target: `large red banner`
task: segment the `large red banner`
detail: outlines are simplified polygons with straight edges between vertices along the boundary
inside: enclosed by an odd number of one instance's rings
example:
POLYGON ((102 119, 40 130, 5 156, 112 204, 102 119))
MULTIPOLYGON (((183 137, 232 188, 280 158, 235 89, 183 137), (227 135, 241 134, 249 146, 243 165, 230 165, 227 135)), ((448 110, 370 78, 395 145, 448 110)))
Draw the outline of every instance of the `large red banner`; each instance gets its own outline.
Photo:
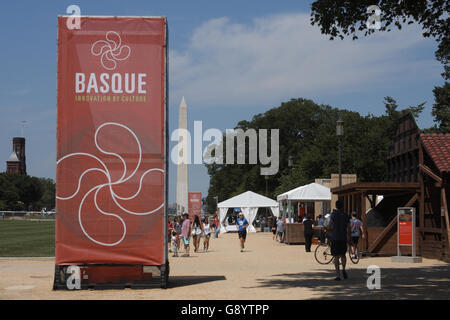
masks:
POLYGON ((189 216, 193 218, 194 214, 199 216, 201 215, 202 201, 201 196, 201 192, 189 192, 188 195, 188 208, 189 216))
POLYGON ((81 17, 81 29, 70 30, 66 24, 67 16, 58 18, 57 169, 56 181, 57 191, 56 246, 56 265, 81 264, 128 264, 161 265, 165 263, 166 153, 166 18, 95 17, 81 17))

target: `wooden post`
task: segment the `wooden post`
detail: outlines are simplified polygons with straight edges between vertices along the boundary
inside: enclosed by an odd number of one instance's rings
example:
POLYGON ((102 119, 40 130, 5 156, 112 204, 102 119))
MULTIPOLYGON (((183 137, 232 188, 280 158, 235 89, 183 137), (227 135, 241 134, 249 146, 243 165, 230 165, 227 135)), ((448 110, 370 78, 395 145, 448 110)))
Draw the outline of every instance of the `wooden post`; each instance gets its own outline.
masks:
POLYGON ((363 239, 363 251, 367 251, 368 247, 368 233, 367 226, 366 207, 366 200, 365 202, 366 197, 365 193, 361 192, 360 196, 361 206, 361 215, 364 232, 365 239, 363 239))
POLYGON ((356 196, 355 194, 355 200, 356 208, 355 208, 356 210, 358 219, 361 219, 361 214, 362 216, 361 209, 361 196, 357 194, 356 196))
POLYGON ((441 189, 441 203, 444 209, 444 216, 446 227, 447 247, 447 251, 450 256, 450 227, 449 220, 448 207, 447 205, 445 188, 444 185, 441 189))
POLYGON ((347 212, 348 210, 348 195, 343 195, 343 197, 344 211, 347 212))
MULTIPOLYGON (((419 213, 419 229, 423 228, 425 227, 424 222, 425 197, 424 182, 423 172, 420 170, 418 170, 418 175, 420 187, 419 213)), ((419 166, 424 164, 424 161, 423 148, 422 144, 419 140, 419 166)), ((419 254, 422 255, 423 239, 423 234, 419 232, 419 254)))
POLYGON ((346 212, 349 213, 350 213, 351 207, 351 194, 349 194, 347 198, 347 208, 346 212))
POLYGON ((354 200, 355 196, 356 195, 352 194, 350 200, 350 208, 349 212, 350 210, 349 214, 354 211, 354 200))
MULTIPOLYGON (((441 190, 440 206, 439 210, 441 227, 441 259, 446 257, 446 249, 444 248, 448 247, 447 236, 449 235, 446 233, 447 225, 446 227, 445 217, 445 213, 443 214, 441 213, 445 210, 444 207, 444 203, 442 197, 442 189, 445 187, 442 187, 441 190)), ((450 249, 448 251, 450 254, 450 249)))
POLYGON ((347 198, 347 209, 346 211, 348 214, 351 209, 351 195, 348 195, 347 198))
POLYGON ((351 213, 351 199, 352 195, 350 193, 347 199, 347 208, 346 212, 349 214, 351 213))

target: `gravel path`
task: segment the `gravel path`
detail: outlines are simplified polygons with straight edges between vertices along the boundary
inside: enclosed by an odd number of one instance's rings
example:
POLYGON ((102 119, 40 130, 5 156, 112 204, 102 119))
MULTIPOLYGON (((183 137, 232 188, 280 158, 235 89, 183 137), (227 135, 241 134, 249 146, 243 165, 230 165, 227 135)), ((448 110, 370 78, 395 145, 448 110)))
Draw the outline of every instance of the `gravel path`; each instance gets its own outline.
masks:
POLYGON ((191 257, 170 257, 171 274, 169 288, 138 290, 134 289, 114 290, 52 291, 54 264, 54 258, 0 258, 0 299, 111 299, 214 300, 219 299, 242 300, 265 299, 276 300, 326 299, 450 299, 450 265, 439 261, 424 259, 423 263, 412 264, 391 262, 391 258, 383 257, 363 258, 358 265, 348 264, 349 279, 338 282, 333 280, 335 275, 332 265, 321 266, 316 262, 312 253, 306 253, 303 245, 285 245, 272 240, 272 233, 254 233, 247 236, 246 249, 241 254, 237 233, 219 235, 219 239, 211 239, 209 252, 191 253, 191 257), (381 267, 381 290, 369 290, 366 285, 369 275, 366 268, 372 264, 381 267))

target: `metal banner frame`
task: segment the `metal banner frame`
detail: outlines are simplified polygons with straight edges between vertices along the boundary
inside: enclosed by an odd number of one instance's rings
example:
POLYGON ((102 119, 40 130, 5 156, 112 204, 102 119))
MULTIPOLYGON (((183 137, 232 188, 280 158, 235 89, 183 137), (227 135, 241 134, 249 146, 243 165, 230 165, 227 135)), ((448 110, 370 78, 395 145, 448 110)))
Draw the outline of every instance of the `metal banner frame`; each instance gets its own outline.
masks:
POLYGON ((392 262, 420 262, 422 261, 421 257, 417 257, 416 254, 416 209, 413 207, 398 207, 397 210, 397 256, 392 257, 392 262), (406 222, 411 220, 411 244, 400 244, 401 234, 400 235, 401 228, 401 223, 402 221, 406 222), (402 256, 400 248, 401 246, 406 247, 411 247, 412 252, 411 256, 402 256))

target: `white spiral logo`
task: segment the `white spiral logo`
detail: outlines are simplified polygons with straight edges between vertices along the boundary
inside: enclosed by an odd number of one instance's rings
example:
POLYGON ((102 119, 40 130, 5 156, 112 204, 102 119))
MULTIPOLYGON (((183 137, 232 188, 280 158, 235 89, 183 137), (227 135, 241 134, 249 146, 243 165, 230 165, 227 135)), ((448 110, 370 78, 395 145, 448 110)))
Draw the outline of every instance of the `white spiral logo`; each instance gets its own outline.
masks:
POLYGON ((110 173, 104 162, 92 154, 79 152, 66 155, 61 158, 57 161, 57 165, 66 159, 77 156, 88 157, 96 160, 103 168, 91 168, 86 170, 80 175, 77 188, 75 192, 68 196, 55 196, 60 200, 68 200, 73 198, 79 193, 83 177, 89 172, 96 171, 103 173, 108 180, 108 183, 101 184, 94 187, 84 194, 78 208, 78 220, 82 231, 88 239, 100 245, 107 246, 115 246, 122 242, 126 234, 126 225, 124 220, 118 215, 110 212, 106 212, 99 207, 97 201, 97 194, 104 188, 109 188, 110 195, 116 205, 121 209, 129 214, 142 216, 151 214, 159 210, 164 206, 164 202, 156 208, 145 212, 136 212, 128 210, 119 203, 118 200, 132 200, 140 193, 142 186, 142 182, 147 173, 156 172, 164 173, 164 170, 157 168, 150 169, 144 172, 140 179, 139 187, 136 193, 128 197, 122 197, 115 193, 113 189, 113 185, 118 185, 127 181, 135 175, 140 166, 142 158, 142 151, 140 142, 135 133, 126 126, 118 123, 110 122, 101 124, 95 132, 94 141, 97 149, 104 154, 114 156, 120 159, 123 165, 123 174, 118 180, 112 181, 110 173), (126 178, 127 167, 125 161, 119 154, 105 151, 98 145, 97 136, 100 130, 107 126, 117 126, 126 129, 133 136, 137 143, 139 151, 139 156, 137 165, 133 172, 126 178), (95 191, 94 198, 94 203, 96 208, 101 214, 115 217, 122 223, 123 231, 121 238, 117 241, 112 243, 107 243, 99 241, 93 238, 85 229, 82 222, 82 208, 88 196, 95 191))
POLYGON ((99 40, 94 43, 91 47, 91 53, 95 56, 101 56, 101 63, 104 68, 108 70, 114 70, 117 66, 117 62, 126 60, 130 56, 131 52, 131 48, 126 45, 122 45, 122 41, 120 36, 117 32, 113 31, 108 31, 106 34, 106 40, 99 40))

